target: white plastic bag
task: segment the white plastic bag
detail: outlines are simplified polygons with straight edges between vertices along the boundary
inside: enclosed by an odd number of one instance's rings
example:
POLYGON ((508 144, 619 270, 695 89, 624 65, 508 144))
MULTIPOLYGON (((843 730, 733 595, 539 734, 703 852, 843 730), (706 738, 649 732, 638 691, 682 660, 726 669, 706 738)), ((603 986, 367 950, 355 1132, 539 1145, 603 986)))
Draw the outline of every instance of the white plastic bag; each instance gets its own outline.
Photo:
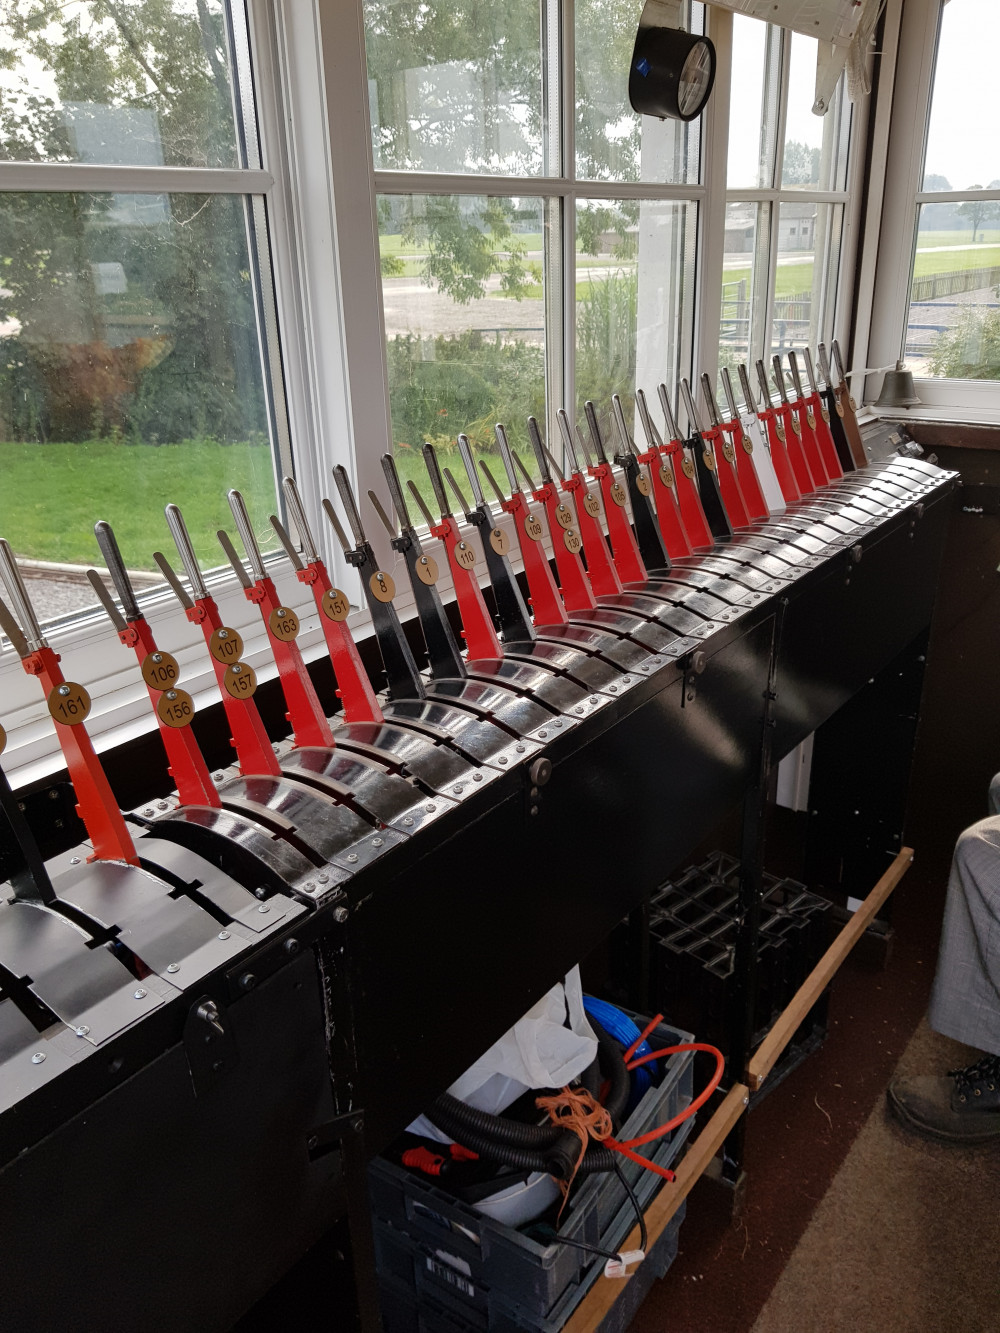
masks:
MULTIPOLYGON (((530 1088, 560 1088, 579 1076, 597 1057, 597 1041, 583 1008, 582 985, 578 967, 574 967, 563 981, 549 991, 448 1089, 451 1094, 474 1108, 495 1114, 499 1113, 530 1088)), ((408 1127, 411 1133, 444 1141, 450 1140, 422 1115, 408 1127)))

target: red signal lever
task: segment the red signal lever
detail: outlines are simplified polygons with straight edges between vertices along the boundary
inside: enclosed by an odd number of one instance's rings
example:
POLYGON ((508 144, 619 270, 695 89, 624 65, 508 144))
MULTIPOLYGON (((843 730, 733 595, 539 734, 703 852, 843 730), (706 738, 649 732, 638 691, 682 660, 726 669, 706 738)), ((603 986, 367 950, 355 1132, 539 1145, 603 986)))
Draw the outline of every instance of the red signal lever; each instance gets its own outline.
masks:
POLYGON ((831 429, 829 413, 820 395, 816 380, 812 358, 809 348, 804 348, 803 355, 807 378, 810 388, 810 392, 806 400, 811 407, 814 416, 816 437, 828 476, 832 481, 844 475, 831 429))
POLYGON ((588 468, 589 472, 600 484, 614 561, 620 578, 623 584, 647 581, 648 573, 641 557, 636 539, 625 508, 627 497, 625 489, 615 476, 605 452, 594 405, 590 399, 584 405, 594 455, 597 461, 588 468))
POLYGON ((643 389, 636 389, 636 398, 639 414, 648 449, 638 454, 638 461, 648 466, 656 498, 655 508, 662 537, 670 559, 677 559, 692 554, 694 549, 685 527, 678 503, 673 462, 666 456, 663 441, 650 415, 643 389))
POLYGON ((120 860, 138 866, 139 860, 130 834, 84 724, 91 705, 88 693, 81 685, 66 681, 59 665, 60 659, 43 636, 11 549, 6 540, 0 539, 0 571, 12 603, 24 627, 23 633, 7 607, 0 603, 0 624, 19 656, 26 674, 37 677, 42 687, 77 798, 77 811, 85 826, 97 860, 120 860))
POLYGON ((600 500, 588 488, 581 470, 566 412, 560 407, 557 418, 565 454, 570 459, 571 469, 569 476, 561 479, 562 490, 573 498, 578 526, 583 543, 588 581, 595 597, 617 595, 624 590, 611 556, 600 520, 601 507, 600 500))
POLYGON ((293 730, 293 745, 331 747, 335 744, 332 732, 296 642, 300 629, 299 619, 295 612, 281 601, 273 581, 267 574, 243 497, 237 489, 228 492, 228 501, 249 562, 253 580, 248 579, 243 564, 224 529, 216 534, 243 588, 247 600, 258 606, 278 669, 279 677, 288 710, 286 716, 293 730))
POLYGON ((702 387, 711 425, 702 432, 703 438, 711 441, 715 456, 718 479, 723 501, 732 526, 738 528, 749 526, 751 519, 737 470, 735 450, 732 440, 723 428, 716 398, 709 375, 703 372, 702 387))
POLYGON ((194 706, 189 694, 178 686, 179 668, 174 656, 158 649, 152 630, 139 607, 112 528, 106 521, 97 521, 95 535, 121 603, 123 617, 96 570, 88 570, 89 580, 125 647, 134 649, 156 718, 168 760, 168 769, 183 804, 219 807, 221 802, 190 724, 194 714, 194 706))
POLYGON ((657 390, 670 442, 664 446, 662 452, 669 460, 677 490, 680 513, 690 542, 695 551, 714 547, 714 541, 697 487, 695 466, 684 446, 676 423, 665 383, 660 382, 657 390))
MULTIPOLYGON (((751 521, 765 520, 770 512, 758 477, 753 455, 754 449, 751 439, 743 428, 728 368, 723 366, 721 376, 730 420, 723 422, 723 427, 729 435, 733 446, 742 492, 751 521)), ((747 405, 752 409, 752 402, 747 405)))
POLYGON ((565 479, 541 438, 536 417, 530 416, 527 423, 529 437, 541 476, 541 485, 532 491, 534 499, 545 506, 560 583, 560 592, 567 611, 572 613, 593 609, 597 604, 580 556, 583 544, 572 510, 560 500, 550 469, 550 463, 565 490, 565 479))
POLYGON ((802 496, 786 445, 786 432, 783 418, 779 418, 771 405, 769 384, 763 361, 758 359, 755 365, 762 396, 763 406, 758 409, 758 417, 767 431, 771 449, 771 456, 779 486, 786 502, 790 503, 801 500, 802 496))
POLYGON ((473 571, 477 559, 473 543, 465 541, 451 512, 443 479, 433 445, 426 443, 422 451, 440 514, 440 521, 430 525, 431 534, 441 540, 444 546, 458 602, 464 637, 470 659, 503 658, 503 652, 493 620, 483 598, 479 583, 473 571))
POLYGON ((280 775, 280 767, 253 699, 256 688, 256 677, 252 667, 242 661, 243 641, 238 632, 224 624, 215 600, 209 595, 181 512, 175 504, 168 504, 164 512, 195 597, 190 597, 162 553, 154 552, 154 558, 184 608, 189 621, 201 627, 213 664, 241 774, 248 776, 280 775))
MULTIPOLYGON (((510 498, 505 498, 489 468, 481 461, 481 467, 495 493, 503 510, 511 515, 521 554, 529 589, 528 599, 535 625, 567 623, 568 615, 560 596, 543 543, 544 526, 531 511, 520 485, 504 426, 498 422, 495 426, 495 435, 510 487, 510 498)), ((532 489, 533 484, 528 476, 528 489, 532 489)))
POLYGON ((298 534, 302 549, 301 559, 283 525, 272 515, 271 522, 291 561, 298 580, 311 589, 318 611, 337 683, 336 695, 342 700, 344 720, 348 723, 361 722, 381 723, 384 719, 369 677, 362 663, 352 634, 346 622, 351 607, 347 595, 332 584, 326 565, 319 556, 315 542, 296 484, 291 477, 284 477, 283 484, 289 514, 298 534))
POLYGON ((804 497, 816 489, 817 481, 813 476, 803 448, 801 427, 797 416, 792 410, 788 397, 780 358, 776 353, 772 358, 772 370, 779 397, 779 402, 775 409, 783 425, 786 449, 799 491, 804 497))
POLYGON ((791 407, 798 420, 801 435, 802 447, 813 478, 818 486, 823 486, 830 480, 816 434, 816 419, 811 405, 805 397, 799 372, 797 354, 791 349, 788 353, 788 361, 796 396, 792 402, 791 407))

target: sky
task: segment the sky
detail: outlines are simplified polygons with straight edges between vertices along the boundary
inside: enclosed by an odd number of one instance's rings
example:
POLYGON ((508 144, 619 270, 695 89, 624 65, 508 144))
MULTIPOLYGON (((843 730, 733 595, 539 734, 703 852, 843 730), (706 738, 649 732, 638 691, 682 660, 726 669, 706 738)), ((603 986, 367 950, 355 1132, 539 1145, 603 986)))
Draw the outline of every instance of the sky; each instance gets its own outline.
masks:
POLYGON ((1000 179, 1000 102, 997 85, 1000 44, 1000 0, 950 0, 944 10, 926 158, 926 173, 946 176, 953 189, 961 190, 1000 179))

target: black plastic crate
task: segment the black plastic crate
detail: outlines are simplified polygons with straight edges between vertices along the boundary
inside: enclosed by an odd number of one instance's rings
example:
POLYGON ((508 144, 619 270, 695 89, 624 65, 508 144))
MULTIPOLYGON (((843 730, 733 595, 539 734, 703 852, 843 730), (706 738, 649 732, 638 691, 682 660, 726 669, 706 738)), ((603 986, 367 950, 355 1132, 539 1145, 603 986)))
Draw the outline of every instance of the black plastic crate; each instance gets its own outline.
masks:
MULTIPOLYGON (((555 1240, 543 1242, 481 1214, 428 1179, 379 1158, 369 1168, 369 1185, 376 1230, 380 1274, 415 1285, 447 1288, 437 1294, 446 1302, 454 1297, 480 1312, 499 1301, 528 1310, 536 1320, 545 1318, 570 1289, 596 1277, 601 1268, 585 1252, 555 1240)), ((632 1209, 616 1174, 587 1177, 570 1198, 559 1229, 560 1236, 613 1250, 627 1232, 632 1209), (620 1237, 613 1232, 620 1225, 626 1228, 620 1237)), ((660 1081, 649 1088, 618 1133, 621 1140, 632 1139, 669 1120, 691 1102, 693 1094, 693 1052, 682 1052, 661 1063, 660 1081)), ((660 1166, 670 1166, 677 1157, 694 1123, 688 1119, 670 1134, 638 1150, 660 1166)), ((622 1156, 621 1167, 645 1208, 663 1179, 622 1156)), ((692 1041, 690 1034, 660 1023, 648 1039, 653 1050, 692 1041)))

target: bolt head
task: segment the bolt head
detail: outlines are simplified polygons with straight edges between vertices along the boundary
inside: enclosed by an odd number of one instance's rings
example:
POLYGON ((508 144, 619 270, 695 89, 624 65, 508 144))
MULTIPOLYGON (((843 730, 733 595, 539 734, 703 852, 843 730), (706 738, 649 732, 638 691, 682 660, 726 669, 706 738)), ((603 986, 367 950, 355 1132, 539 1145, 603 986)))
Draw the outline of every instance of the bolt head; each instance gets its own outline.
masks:
POLYGON ((87 1036, 91 1030, 88 1025, 79 1025, 74 1030, 76 1035, 82 1038, 87 1036))
POLYGON ((74 856, 69 858, 69 864, 73 866, 81 864, 81 858, 74 856))
POLYGON ((177 692, 172 690, 166 691, 166 696, 171 702, 177 698, 177 692))
POLYGON ((63 684, 59 686, 57 691, 60 696, 67 696, 70 692, 70 686, 67 684, 63 684))
POLYGON ((269 913, 270 909, 267 905, 262 904, 257 908, 258 914, 265 914, 269 913))
POLYGON ((146 989, 138 988, 133 993, 135 999, 140 1000, 144 999, 147 995, 146 989))
POLYGON ((228 940, 230 937, 230 932, 226 931, 221 931, 218 935, 218 940, 228 940))
POLYGON ((172 963, 167 966, 167 972, 172 974, 179 971, 179 964, 175 963, 172 963))
POLYGON ((404 826, 409 827, 413 826, 413 818, 409 816, 404 816, 402 822, 404 826))
POLYGON ((346 858, 349 863, 356 863, 358 860, 358 855, 355 853, 349 853, 346 858))
POLYGON ((256 976, 249 972, 245 972, 240 978, 239 984, 243 990, 252 990, 256 984, 257 980, 256 976))
POLYGON ((349 916, 349 909, 343 906, 339 906, 333 911, 334 920, 340 924, 345 923, 349 916))
POLYGON ((541 730, 543 731, 539 731, 538 735, 540 739, 546 739, 548 734, 546 730, 541 730))
POLYGON ((427 813, 436 813, 436 806, 432 803, 426 806, 425 809, 427 813))
POLYGON ((162 654, 159 652, 155 652, 152 656, 152 660, 156 663, 162 662, 162 654))
POLYGON ((32 1063, 38 1065, 45 1061, 46 1057, 45 1053, 41 1052, 37 1052, 32 1055, 31 1059, 32 1063))
POLYGON ((483 776, 480 772, 473 773, 473 782, 480 782, 483 780, 483 776))
POLYGON ((505 766, 508 761, 506 756, 498 756, 498 764, 505 766))
POLYGON ((373 847, 379 848, 384 845, 384 839, 380 837, 377 837, 372 840, 373 847))
POLYGON ((520 744, 515 746, 515 752, 519 754, 524 754, 526 746, 520 744))

